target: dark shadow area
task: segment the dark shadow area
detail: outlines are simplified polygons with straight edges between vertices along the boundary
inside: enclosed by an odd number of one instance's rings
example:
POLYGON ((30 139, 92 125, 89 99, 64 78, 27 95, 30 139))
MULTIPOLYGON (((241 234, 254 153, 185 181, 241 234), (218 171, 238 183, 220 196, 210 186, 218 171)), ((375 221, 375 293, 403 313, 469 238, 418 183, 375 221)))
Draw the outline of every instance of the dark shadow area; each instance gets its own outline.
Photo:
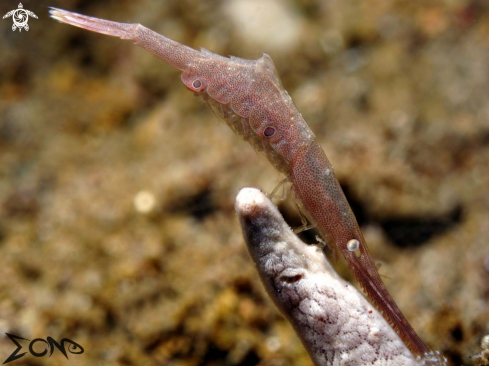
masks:
POLYGON ((174 202, 168 210, 169 212, 174 213, 188 213, 194 217, 197 221, 201 221, 216 211, 217 207, 213 199, 212 189, 206 188, 195 194, 195 195, 182 198, 177 202, 174 202))
POLYGON ((202 365, 206 365, 211 362, 221 360, 225 360, 230 352, 227 350, 223 350, 218 347, 214 344, 210 343, 205 355, 204 355, 200 364, 202 365))
MULTIPOLYGON (((293 203, 293 199, 287 199, 276 203, 280 213, 284 218, 287 223, 293 230, 298 228, 302 226, 302 224, 299 212, 297 208, 293 203)), ((315 237, 319 236, 319 231, 315 228, 307 230, 298 233, 297 235, 302 241, 308 244, 316 244, 319 242, 315 237)))
POLYGON ((372 223, 376 223, 381 226, 388 237, 395 245, 402 248, 413 247, 419 247, 435 236, 443 233, 461 222, 463 218, 463 211, 461 206, 456 206, 450 211, 441 215, 407 216, 390 217, 389 219, 378 219, 370 215, 366 209, 366 205, 353 194, 347 184, 342 184, 342 188, 359 225, 362 226, 372 223))
POLYGON ((416 247, 420 246, 435 236, 445 232, 462 221, 462 211, 461 207, 457 206, 449 213, 441 216, 399 217, 386 220, 380 222, 381 227, 383 228, 386 234, 396 246, 403 248, 410 247, 416 247))

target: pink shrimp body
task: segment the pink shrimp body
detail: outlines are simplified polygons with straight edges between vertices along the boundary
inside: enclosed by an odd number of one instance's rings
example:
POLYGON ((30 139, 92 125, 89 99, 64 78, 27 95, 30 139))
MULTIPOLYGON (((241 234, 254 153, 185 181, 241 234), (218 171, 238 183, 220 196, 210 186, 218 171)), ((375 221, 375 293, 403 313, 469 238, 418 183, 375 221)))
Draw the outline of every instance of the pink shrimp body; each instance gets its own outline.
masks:
POLYGON ((59 21, 96 32, 131 40, 182 71, 182 81, 192 91, 203 97, 217 115, 222 119, 241 137, 248 142, 257 150, 263 152, 274 166, 287 176, 292 185, 294 196, 309 218, 332 247, 339 250, 350 266, 355 277, 369 297, 414 354, 422 357, 431 351, 416 334, 395 303, 385 287, 369 254, 366 243, 348 203, 336 178, 330 163, 309 127, 282 86, 271 58, 266 53, 259 60, 247 60, 234 57, 223 57, 204 49, 198 51, 178 43, 137 24, 119 23, 81 15, 53 8, 50 15, 59 21), (346 244, 354 238, 360 243, 358 249, 351 251, 346 244))

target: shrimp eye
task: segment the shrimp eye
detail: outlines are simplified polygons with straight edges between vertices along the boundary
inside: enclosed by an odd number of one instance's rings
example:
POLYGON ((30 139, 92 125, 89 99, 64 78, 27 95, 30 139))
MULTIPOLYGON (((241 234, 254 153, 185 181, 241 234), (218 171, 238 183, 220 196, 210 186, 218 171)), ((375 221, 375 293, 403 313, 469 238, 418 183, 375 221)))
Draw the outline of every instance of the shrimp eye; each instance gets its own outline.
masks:
POLYGON ((266 127, 263 133, 264 137, 270 138, 271 137, 275 134, 275 128, 268 126, 270 127, 266 127))
POLYGON ((359 249, 360 245, 359 241, 356 239, 352 239, 348 241, 347 245, 347 249, 350 251, 355 251, 359 249))
POLYGON ((192 85, 194 89, 200 89, 202 87, 202 83, 200 79, 197 79, 193 81, 192 85))

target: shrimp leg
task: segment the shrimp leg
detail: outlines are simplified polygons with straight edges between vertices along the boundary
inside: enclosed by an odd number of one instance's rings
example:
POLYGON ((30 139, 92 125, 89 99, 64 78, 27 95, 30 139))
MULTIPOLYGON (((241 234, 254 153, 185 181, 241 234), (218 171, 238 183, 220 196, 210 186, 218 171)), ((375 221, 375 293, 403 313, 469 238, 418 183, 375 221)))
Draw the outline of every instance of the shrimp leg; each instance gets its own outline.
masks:
MULTIPOLYGON (((331 165, 311 130, 284 89, 271 58, 265 53, 259 60, 247 60, 235 57, 223 57, 204 49, 197 51, 156 33, 138 24, 120 23, 86 16, 52 8, 50 16, 59 21, 96 32, 131 40, 182 71, 182 82, 192 91, 201 97, 220 118, 232 128, 235 133, 249 143, 258 151, 263 153, 277 170, 285 175, 292 184, 292 190, 298 204, 333 249, 339 251, 347 261, 357 280, 373 303, 382 313, 414 354, 423 357, 431 352, 413 330, 386 289, 369 254, 366 243, 348 203, 335 176, 331 165)), ((426 358, 425 365, 436 365, 426 358)))

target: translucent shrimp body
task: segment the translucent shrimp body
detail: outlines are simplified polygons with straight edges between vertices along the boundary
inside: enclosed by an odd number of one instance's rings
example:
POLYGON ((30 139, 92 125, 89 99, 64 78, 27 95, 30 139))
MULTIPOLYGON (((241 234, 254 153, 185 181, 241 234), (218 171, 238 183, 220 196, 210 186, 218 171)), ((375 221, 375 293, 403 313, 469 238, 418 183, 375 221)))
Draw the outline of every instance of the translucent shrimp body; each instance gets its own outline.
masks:
MULTIPOLYGON (((369 254, 366 243, 348 203, 334 174, 333 168, 309 127, 282 86, 271 58, 266 53, 259 60, 249 60, 233 57, 223 57, 204 49, 197 51, 154 32, 138 24, 119 23, 81 15, 53 8, 50 15, 59 21, 96 32, 131 40, 182 71, 182 81, 189 89, 202 97, 219 117, 225 121, 237 134, 259 151, 264 153, 269 160, 278 170, 286 175, 291 183, 294 196, 303 210, 333 249, 339 250, 350 266, 356 278, 373 303, 390 323, 411 351, 422 358, 431 351, 415 333, 387 291, 369 254)), ((438 361, 425 358, 425 365, 437 365, 438 361)))

